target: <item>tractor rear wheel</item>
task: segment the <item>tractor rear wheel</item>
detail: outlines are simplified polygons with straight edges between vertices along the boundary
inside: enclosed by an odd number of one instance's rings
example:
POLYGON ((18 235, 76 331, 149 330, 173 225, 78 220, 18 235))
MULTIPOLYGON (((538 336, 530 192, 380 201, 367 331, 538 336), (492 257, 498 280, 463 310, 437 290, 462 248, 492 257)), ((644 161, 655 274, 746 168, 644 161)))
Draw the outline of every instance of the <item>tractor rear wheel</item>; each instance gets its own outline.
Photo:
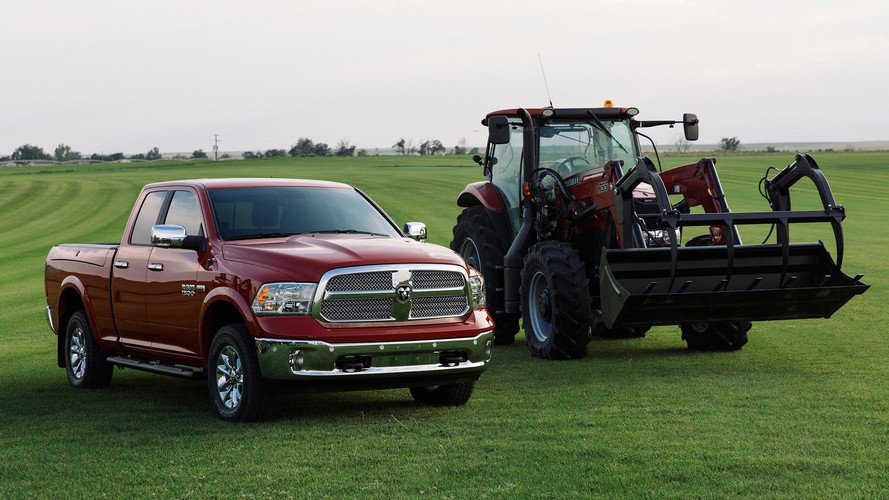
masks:
POLYGON ((740 350, 748 341, 747 333, 751 327, 751 323, 746 321, 736 322, 723 321, 719 322, 686 324, 681 326, 682 334, 682 339, 686 341, 689 349, 698 351, 727 352, 740 350))
MULTIPOLYGON (((734 322, 722 321, 707 323, 696 323, 681 325, 682 339, 686 341, 689 348, 696 351, 727 352, 739 350, 748 342, 748 332, 752 325, 747 321, 734 322)), ((714 246, 710 235, 700 235, 688 241, 685 246, 714 246)))
POLYGON ((457 218, 457 223, 453 229, 454 237, 450 245, 451 249, 458 253, 468 264, 482 273, 486 284, 486 307, 495 321, 494 342, 499 345, 508 345, 513 343, 518 332, 520 315, 503 313, 502 297, 497 294, 499 279, 496 266, 502 265, 503 258, 508 249, 498 236, 495 225, 482 206, 475 206, 465 209, 457 218))
POLYGON ((587 353, 587 345, 591 339, 590 332, 590 308, 589 283, 584 264, 575 248, 569 243, 553 241, 544 241, 532 247, 525 258, 522 272, 521 293, 524 329, 527 343, 533 356, 546 359, 571 359, 584 357, 587 353))

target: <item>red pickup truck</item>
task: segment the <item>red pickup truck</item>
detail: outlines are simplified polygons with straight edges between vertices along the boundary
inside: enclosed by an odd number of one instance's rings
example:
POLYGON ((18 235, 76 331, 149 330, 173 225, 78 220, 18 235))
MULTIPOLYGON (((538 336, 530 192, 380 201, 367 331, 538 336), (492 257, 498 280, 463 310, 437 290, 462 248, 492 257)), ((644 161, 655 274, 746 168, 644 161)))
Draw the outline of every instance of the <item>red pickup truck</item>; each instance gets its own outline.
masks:
POLYGON ((58 366, 65 367, 71 385, 80 389, 109 385, 114 365, 187 378, 207 378, 212 402, 223 420, 242 421, 269 418, 277 390, 321 391, 408 387, 415 400, 434 405, 464 405, 492 356, 493 322, 485 307, 482 275, 448 249, 425 242, 426 228, 420 223, 405 223, 405 233, 368 196, 352 186, 328 182, 276 179, 215 179, 157 183, 146 186, 137 200, 119 244, 61 244, 50 249, 45 268, 47 318, 58 339, 58 366))

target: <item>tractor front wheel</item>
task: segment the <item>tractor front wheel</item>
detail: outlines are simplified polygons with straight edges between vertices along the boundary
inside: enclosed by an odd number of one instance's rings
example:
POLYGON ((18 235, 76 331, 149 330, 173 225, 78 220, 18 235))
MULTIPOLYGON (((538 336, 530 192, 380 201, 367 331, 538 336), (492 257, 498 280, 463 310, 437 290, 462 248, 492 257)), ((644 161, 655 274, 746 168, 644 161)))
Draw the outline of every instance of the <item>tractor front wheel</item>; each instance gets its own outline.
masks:
POLYGON ((533 356, 546 359, 571 359, 584 357, 587 353, 587 345, 590 340, 590 298, 584 264, 579 257, 577 250, 568 242, 544 241, 532 247, 525 259, 522 274, 521 297, 522 301, 523 323, 527 343, 533 356))

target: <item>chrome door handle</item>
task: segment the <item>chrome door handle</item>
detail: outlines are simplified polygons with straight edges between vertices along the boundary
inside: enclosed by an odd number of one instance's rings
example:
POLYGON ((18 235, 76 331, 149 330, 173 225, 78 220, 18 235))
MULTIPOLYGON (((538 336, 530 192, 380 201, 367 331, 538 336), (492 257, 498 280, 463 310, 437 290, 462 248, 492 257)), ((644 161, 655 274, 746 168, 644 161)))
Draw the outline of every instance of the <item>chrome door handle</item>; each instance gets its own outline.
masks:
POLYGON ((114 265, 115 268, 125 269, 129 267, 129 265, 127 261, 115 261, 113 265, 114 265))
POLYGON ((157 263, 152 263, 148 265, 148 269, 152 271, 162 271, 164 268, 163 264, 157 263))

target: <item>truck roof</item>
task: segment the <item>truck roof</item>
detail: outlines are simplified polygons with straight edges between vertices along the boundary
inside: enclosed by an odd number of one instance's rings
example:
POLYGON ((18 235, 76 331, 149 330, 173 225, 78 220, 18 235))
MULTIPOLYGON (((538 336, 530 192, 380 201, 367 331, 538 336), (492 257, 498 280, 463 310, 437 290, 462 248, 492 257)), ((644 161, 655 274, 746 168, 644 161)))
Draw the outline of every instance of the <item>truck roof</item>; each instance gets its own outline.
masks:
POLYGON ((316 187, 346 189, 355 189, 350 185, 336 182, 300 179, 276 178, 219 178, 217 179, 197 179, 168 181, 149 184, 145 188, 153 188, 171 186, 188 186, 197 188, 202 187, 208 189, 239 188, 286 186, 289 187, 316 187))

